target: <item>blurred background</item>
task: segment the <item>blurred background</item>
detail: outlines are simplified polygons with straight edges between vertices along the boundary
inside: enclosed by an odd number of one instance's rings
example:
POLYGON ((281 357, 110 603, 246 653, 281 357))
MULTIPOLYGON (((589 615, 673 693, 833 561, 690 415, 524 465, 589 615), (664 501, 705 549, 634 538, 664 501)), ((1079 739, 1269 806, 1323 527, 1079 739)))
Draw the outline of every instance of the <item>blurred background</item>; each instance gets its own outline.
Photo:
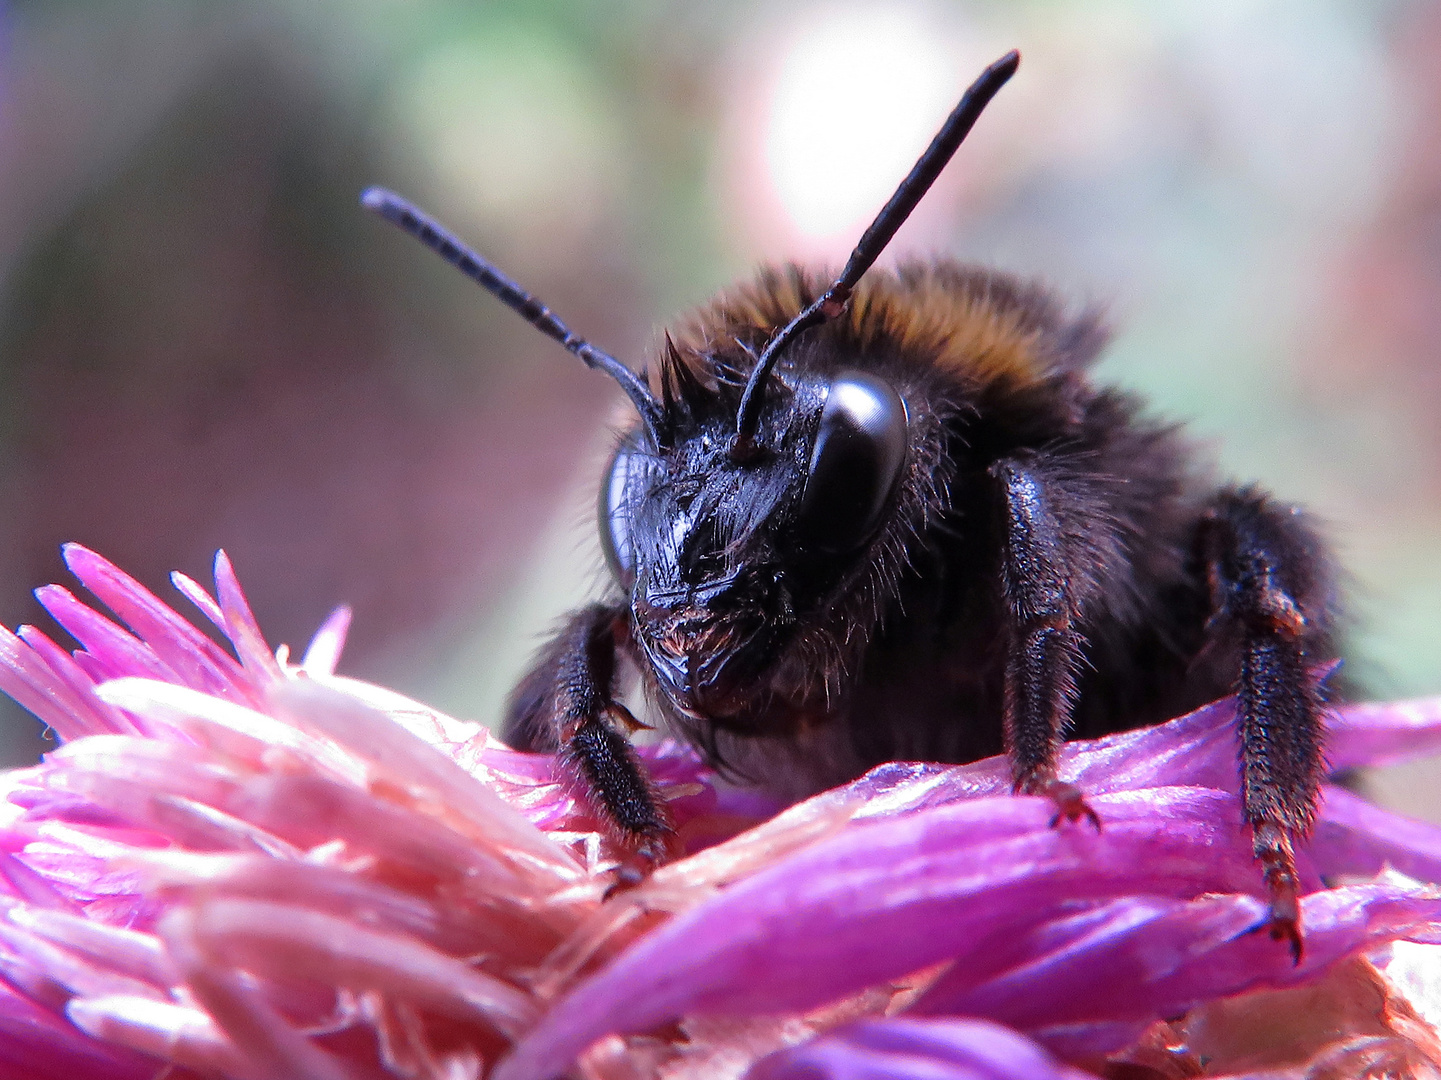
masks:
MULTIPOLYGON (((333 605, 352 603, 356 619, 342 671, 391 685, 459 715, 489 723, 547 627, 600 584, 592 505, 619 393, 417 246, 357 209, 358 191, 382 182, 428 206, 602 346, 638 364, 665 323, 766 259, 839 260, 981 66, 1015 45, 1026 61, 889 253, 945 253, 1041 277, 1078 303, 1105 304, 1118 331, 1100 375, 1147 394, 1159 412, 1186 421, 1223 473, 1256 480, 1318 511, 1354 577, 1350 673, 1375 697, 1441 693, 1441 2, 1414 0, 878 0, 802 3, 658 0, 89 0, 0 1, 0 621, 48 624, 28 589, 66 578, 57 545, 72 538, 99 550, 183 608, 164 575, 175 567, 207 582, 215 548, 229 551, 269 639, 300 648, 333 605)), ((1393 774, 1382 796, 1400 807, 1441 817, 1435 767, 1393 774)), ((0 715, 0 760, 26 762, 45 746, 27 713, 0 715)))

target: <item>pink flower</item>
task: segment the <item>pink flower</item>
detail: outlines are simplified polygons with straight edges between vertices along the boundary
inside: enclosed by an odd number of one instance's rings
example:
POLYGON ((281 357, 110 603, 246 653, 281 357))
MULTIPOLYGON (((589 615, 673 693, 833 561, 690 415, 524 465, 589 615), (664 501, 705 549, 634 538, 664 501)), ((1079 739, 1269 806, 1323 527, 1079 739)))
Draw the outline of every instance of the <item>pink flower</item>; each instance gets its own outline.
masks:
MULTIPOLYGON (((233 657, 99 555, 70 545, 70 569, 125 625, 108 620, 56 585, 37 595, 82 647, 70 654, 32 628, 0 633, 0 686, 53 728, 63 744, 38 766, 8 775, 0 827, 0 1077, 152 1077, 166 1067, 228 1077, 475 1077, 539 1080, 574 1069, 586 1077, 684 1076, 1081 1078, 1122 1063, 1180 1077, 1201 1054, 1243 1068, 1233 1016, 1258 988, 1321 987, 1346 1000, 1374 992, 1386 1006, 1378 1030, 1337 1028, 1315 1047, 1265 1059, 1296 1071, 1321 1058, 1404 1069, 1441 1068, 1433 1033, 1361 956, 1399 940, 1441 943, 1440 855, 1441 830, 1389 814, 1333 787, 1303 858, 1306 955, 1302 965, 1255 927, 1265 911, 1238 808, 1231 703, 1222 701, 1164 726, 1070 746, 1062 773, 1086 789, 1106 828, 1052 827, 1047 803, 1009 795, 1004 763, 890 765, 765 820, 758 800, 717 786, 690 751, 668 742, 643 752, 691 854, 607 901, 616 851, 553 759, 514 752, 469 725, 383 689, 335 675, 349 613, 330 617, 298 665, 266 645, 223 553, 216 560, 216 598, 179 574, 174 584, 232 644, 233 657)), ((1441 701, 1343 710, 1331 733, 1332 765, 1347 768, 1441 748, 1441 701)))

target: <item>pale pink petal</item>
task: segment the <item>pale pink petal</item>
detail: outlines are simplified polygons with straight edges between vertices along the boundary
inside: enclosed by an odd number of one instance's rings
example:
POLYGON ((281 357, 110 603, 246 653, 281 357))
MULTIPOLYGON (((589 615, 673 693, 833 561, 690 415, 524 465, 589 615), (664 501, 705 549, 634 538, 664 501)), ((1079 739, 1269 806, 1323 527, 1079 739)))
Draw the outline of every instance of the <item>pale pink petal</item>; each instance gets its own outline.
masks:
MULTIPOLYGON (((66 1014, 77 1029, 108 1045, 103 1048, 131 1063, 131 1071, 111 1070, 108 1062, 94 1070, 56 1076, 58 1080, 75 1080, 79 1077, 97 1080, 122 1080, 133 1075, 138 1080, 155 1080, 164 1076, 167 1062, 211 1076, 246 1077, 248 1068, 243 1056, 203 1010, 144 997, 74 998, 66 1007, 66 1014), (124 1047, 155 1058, 131 1059, 124 1047)), ((50 1049, 57 1055, 70 1049, 61 1032, 50 1049)))
POLYGON ((196 938, 193 913, 179 908, 166 916, 160 931, 192 994, 240 1051, 241 1068, 231 1074, 239 1080, 276 1080, 282 1078, 302 1080, 353 1080, 357 1075, 336 1058, 313 1045, 303 1033, 288 1023, 263 997, 257 988, 227 965, 213 961, 196 938))
POLYGON ((377 772, 407 786, 430 792, 446 810, 508 847, 524 853, 558 876, 557 884, 578 880, 578 868, 574 859, 491 790, 434 747, 399 725, 388 715, 308 679, 279 685, 272 690, 271 705, 273 712, 300 727, 318 731, 371 764, 377 772))
POLYGON ((18 905, 8 913, 9 921, 30 933, 137 980, 147 982, 156 987, 168 987, 173 983, 175 974, 157 939, 151 934, 104 924, 93 919, 64 912, 18 905))
POLYGON ((229 899, 204 901, 194 907, 191 931, 195 944, 215 963, 245 969, 276 980, 315 978, 327 984, 358 990, 376 990, 399 997, 461 1021, 482 1023, 511 1038, 534 1023, 539 1008, 527 995, 507 983, 403 935, 375 932, 350 920, 296 906, 267 901, 229 899))
POLYGON ((352 609, 346 605, 341 605, 331 612, 312 639, 304 655, 301 667, 312 675, 333 675, 338 665, 352 618, 352 609))
POLYGON ((180 571, 172 571, 170 576, 173 586, 192 603, 215 628, 223 633, 227 630, 224 614, 219 605, 204 587, 180 571))

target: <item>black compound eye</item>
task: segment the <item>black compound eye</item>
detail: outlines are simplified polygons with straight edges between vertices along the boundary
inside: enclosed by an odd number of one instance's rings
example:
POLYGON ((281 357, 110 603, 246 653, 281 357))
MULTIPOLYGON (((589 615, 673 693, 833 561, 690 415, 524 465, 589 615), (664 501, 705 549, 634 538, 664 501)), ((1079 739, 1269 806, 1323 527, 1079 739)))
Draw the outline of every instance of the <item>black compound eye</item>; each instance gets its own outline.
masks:
POLYGON ((633 486, 642 480, 642 470, 636 452, 623 444, 614 454, 600 487, 598 505, 599 533, 606 562, 615 580, 625 588, 630 588, 635 578, 635 560, 632 539, 632 514, 636 501, 633 486))
POLYGON ((907 411, 904 403, 891 384, 866 372, 846 371, 831 381, 817 432, 797 520, 798 538, 804 547, 837 554, 855 550, 875 535, 904 467, 907 443, 907 411))

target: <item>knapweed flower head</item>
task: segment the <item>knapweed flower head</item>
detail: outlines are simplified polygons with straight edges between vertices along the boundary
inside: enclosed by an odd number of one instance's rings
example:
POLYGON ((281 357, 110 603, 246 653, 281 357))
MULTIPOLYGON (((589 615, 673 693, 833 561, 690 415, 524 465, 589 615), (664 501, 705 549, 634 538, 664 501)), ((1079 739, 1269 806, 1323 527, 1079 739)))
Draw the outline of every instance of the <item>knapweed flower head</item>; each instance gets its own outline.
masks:
MULTIPOLYGON (((560 761, 508 749, 485 732, 386 690, 335 675, 349 616, 343 609, 325 623, 299 663, 267 646, 224 554, 217 557, 214 596, 179 574, 174 584, 231 645, 225 650, 114 565, 73 544, 65 559, 116 622, 54 585, 36 595, 80 646, 69 652, 33 628, 0 633, 0 686, 45 722, 61 743, 40 765, 5 776, 0 853, 0 1078, 171 1077, 545 1080, 550 1077, 991 1078, 1441 1076, 1435 1030, 1398 989, 1401 966, 1441 939, 1440 830, 1379 810, 1342 788, 1328 786, 1314 836, 1302 850, 1304 959, 1256 930, 1267 913, 1239 808, 1232 704, 1223 701, 1162 726, 1068 747, 1061 773, 1084 790, 1105 827, 1053 822, 1047 800, 1011 796, 1005 762, 893 764, 781 812, 717 782, 688 749, 664 742, 641 753, 688 853, 631 890, 613 890, 618 851, 560 761)), ((1441 701, 1339 709, 1328 742, 1332 767, 1343 770, 1441 748, 1441 701)))

